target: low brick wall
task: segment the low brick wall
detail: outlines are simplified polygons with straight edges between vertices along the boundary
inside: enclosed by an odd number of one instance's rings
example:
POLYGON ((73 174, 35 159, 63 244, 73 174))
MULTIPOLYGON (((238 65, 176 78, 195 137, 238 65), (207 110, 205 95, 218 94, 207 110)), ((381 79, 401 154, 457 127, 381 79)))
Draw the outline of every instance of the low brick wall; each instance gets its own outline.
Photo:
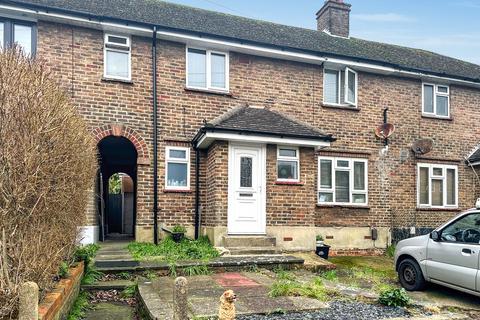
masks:
POLYGON ((69 270, 69 278, 60 280, 56 287, 46 295, 39 305, 39 320, 57 320, 65 318, 79 293, 81 281, 84 271, 84 263, 80 262, 69 270))

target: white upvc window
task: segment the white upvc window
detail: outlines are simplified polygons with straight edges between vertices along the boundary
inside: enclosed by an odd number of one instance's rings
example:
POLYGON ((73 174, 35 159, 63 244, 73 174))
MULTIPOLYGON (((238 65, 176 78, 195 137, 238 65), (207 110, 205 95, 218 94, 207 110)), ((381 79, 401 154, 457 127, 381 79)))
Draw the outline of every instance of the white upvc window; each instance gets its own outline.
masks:
POLYGON ((291 147, 287 147, 279 146, 277 149, 277 181, 284 182, 300 182, 299 174, 300 170, 299 155, 299 148, 291 147))
POLYGON ((105 34, 104 43, 104 77, 110 79, 131 80, 131 38, 128 36, 109 34, 105 34))
POLYGON ((324 95, 323 100, 324 104, 344 106, 347 105, 356 107, 358 104, 358 73, 347 67, 343 69, 334 69, 324 68, 324 95))
POLYGON ((186 60, 187 77, 186 82, 187 88, 208 90, 228 92, 229 88, 229 57, 228 53, 210 50, 187 47, 186 60))
POLYGON ((368 203, 368 159, 360 159, 333 157, 328 157, 320 156, 318 159, 318 204, 348 205, 353 205, 366 206, 368 203))
POLYGON ((190 149, 185 147, 166 147, 166 166, 165 173, 166 185, 165 189, 170 190, 190 190, 190 149))
POLYGON ((423 83, 422 88, 422 113, 425 115, 443 118, 450 118, 450 91, 448 85, 442 85, 427 83, 423 83))
POLYGON ((437 164, 419 163, 417 166, 417 206, 421 208, 458 208, 458 167, 455 165, 445 165, 437 164))

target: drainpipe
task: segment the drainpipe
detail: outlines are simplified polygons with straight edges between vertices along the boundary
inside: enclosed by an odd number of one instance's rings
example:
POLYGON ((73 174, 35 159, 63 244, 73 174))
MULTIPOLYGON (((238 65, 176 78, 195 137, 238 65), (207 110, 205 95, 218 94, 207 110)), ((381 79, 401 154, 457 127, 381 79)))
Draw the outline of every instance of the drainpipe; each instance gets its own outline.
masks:
POLYGON ((200 227, 200 184, 199 180, 200 164, 200 151, 194 144, 195 154, 195 239, 196 241, 199 237, 200 227))
POLYGON ((156 48, 157 32, 157 28, 155 25, 153 29, 152 44, 152 74, 153 96, 153 163, 153 183, 154 203, 153 207, 154 227, 154 242, 157 246, 158 242, 158 177, 158 159, 157 150, 158 146, 157 117, 157 78, 156 74, 157 64, 157 52, 156 48))

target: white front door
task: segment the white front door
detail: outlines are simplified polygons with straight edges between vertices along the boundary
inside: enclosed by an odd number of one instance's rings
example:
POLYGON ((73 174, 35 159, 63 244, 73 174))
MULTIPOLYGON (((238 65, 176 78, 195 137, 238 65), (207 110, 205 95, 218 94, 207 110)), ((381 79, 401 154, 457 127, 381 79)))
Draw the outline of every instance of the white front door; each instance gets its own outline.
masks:
POLYGON ((229 157, 229 170, 228 234, 266 234, 266 210, 265 191, 266 151, 265 146, 251 145, 240 145, 230 144, 229 157))

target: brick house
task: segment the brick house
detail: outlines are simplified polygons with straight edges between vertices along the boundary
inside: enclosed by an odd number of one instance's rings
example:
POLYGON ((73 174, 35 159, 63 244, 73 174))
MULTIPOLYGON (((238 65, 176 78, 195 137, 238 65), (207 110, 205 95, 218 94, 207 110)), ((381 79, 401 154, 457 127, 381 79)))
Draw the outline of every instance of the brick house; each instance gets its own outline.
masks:
POLYGON ((100 166, 84 233, 84 242, 98 241, 117 234, 132 236, 138 241, 152 241, 165 235, 163 229, 179 224, 186 226, 192 236, 206 233, 217 246, 237 246, 247 240, 258 239, 286 250, 314 248, 316 234, 323 235, 336 252, 352 250, 370 251, 385 248, 392 240, 427 231, 462 210, 473 206, 478 192, 478 177, 474 170, 480 159, 476 147, 480 140, 480 66, 425 51, 363 40, 349 36, 349 5, 340 0, 327 0, 317 14, 318 30, 311 30, 243 18, 159 1, 139 0, 0 0, 0 43, 6 46, 16 41, 46 63, 88 123, 98 142, 100 166), (129 175, 133 181, 133 234, 125 230, 108 209, 108 178, 117 171, 129 175), (375 135, 375 129, 384 122, 384 114, 396 130, 387 143, 375 135))

